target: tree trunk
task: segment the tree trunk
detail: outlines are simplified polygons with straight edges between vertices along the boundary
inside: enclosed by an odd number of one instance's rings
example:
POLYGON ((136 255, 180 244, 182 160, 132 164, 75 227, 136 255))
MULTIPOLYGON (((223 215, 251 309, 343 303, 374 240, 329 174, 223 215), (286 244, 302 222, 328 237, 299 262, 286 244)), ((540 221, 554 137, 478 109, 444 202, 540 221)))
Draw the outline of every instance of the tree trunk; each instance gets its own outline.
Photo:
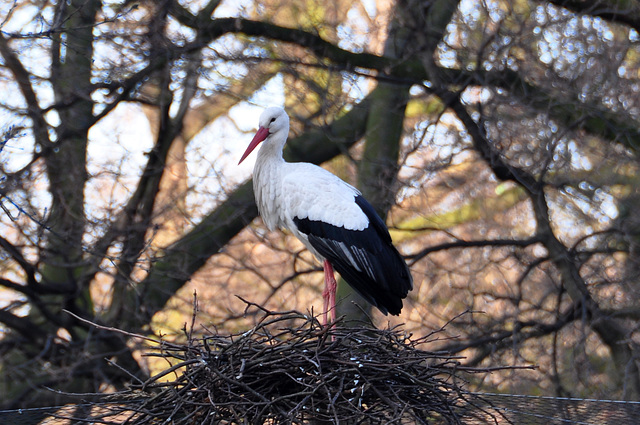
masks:
MULTIPOLYGON (((375 94, 371 96, 372 104, 367 121, 366 139, 362 158, 358 166, 358 185, 364 196, 374 207, 380 216, 385 219, 390 208, 395 203, 396 187, 395 181, 399 168, 398 160, 403 133, 403 123, 411 85, 379 81, 375 94)), ((447 5, 434 4, 430 8, 417 0, 398 1, 395 8, 384 50, 384 56, 396 59, 401 59, 418 54, 427 57, 432 58, 438 43, 444 33, 446 26, 450 21, 457 2, 451 2, 447 5), (430 22, 430 38, 418 39, 419 30, 426 22, 430 22)), ((341 278, 338 283, 337 298, 340 302, 337 307, 337 316, 345 315, 347 322, 366 323, 372 307, 341 278)))

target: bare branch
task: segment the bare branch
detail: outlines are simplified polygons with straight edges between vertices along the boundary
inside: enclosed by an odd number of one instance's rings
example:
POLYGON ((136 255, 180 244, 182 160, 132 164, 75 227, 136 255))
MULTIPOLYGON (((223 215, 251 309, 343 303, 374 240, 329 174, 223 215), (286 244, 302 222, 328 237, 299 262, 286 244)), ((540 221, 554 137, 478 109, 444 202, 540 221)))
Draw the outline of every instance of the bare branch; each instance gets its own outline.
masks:
POLYGON ((36 271, 35 266, 28 262, 25 258, 20 250, 6 239, 0 235, 0 247, 6 251, 22 269, 25 273, 27 277, 27 283, 33 290, 37 283, 35 275, 36 271))
POLYGON ((538 3, 551 3, 557 6, 562 7, 577 13, 589 16, 602 18, 614 22, 618 22, 630 26, 640 33, 640 4, 634 0, 629 1, 609 0, 598 0, 590 2, 586 2, 579 0, 548 0, 545 2, 538 1, 538 3))
POLYGON ((44 149, 50 148, 52 145, 48 132, 49 127, 44 117, 44 114, 39 105, 36 94, 30 82, 30 74, 24 67, 18 57, 10 47, 2 32, 0 32, 0 53, 4 59, 6 66, 10 69, 13 74, 27 105, 27 115, 32 119, 34 136, 37 143, 44 149))
POLYGON ((523 240, 511 239, 481 240, 473 241, 458 241, 450 242, 428 247, 414 254, 408 255, 405 257, 412 260, 412 264, 422 259, 431 253, 450 249, 463 248, 469 248, 495 246, 514 247, 526 247, 541 242, 540 238, 536 236, 523 240))
MULTIPOLYGON (((10 328, 15 330, 28 340, 39 339, 44 340, 47 336, 46 332, 26 317, 20 317, 15 315, 4 309, 0 309, 0 321, 10 328)), ((0 284, 6 287, 4 279, 0 279, 0 284)))

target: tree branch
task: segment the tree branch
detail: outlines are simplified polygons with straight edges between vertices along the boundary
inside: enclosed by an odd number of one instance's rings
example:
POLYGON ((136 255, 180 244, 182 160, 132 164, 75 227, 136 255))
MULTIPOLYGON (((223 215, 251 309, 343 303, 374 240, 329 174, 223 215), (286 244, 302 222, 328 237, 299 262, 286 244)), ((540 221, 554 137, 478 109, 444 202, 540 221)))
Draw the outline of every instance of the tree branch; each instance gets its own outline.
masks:
POLYGON ((526 247, 541 242, 540 238, 537 235, 530 238, 521 240, 515 239, 506 239, 486 240, 466 241, 462 240, 453 242, 444 243, 437 245, 428 247, 422 250, 417 253, 406 256, 406 258, 411 259, 413 264, 422 259, 431 253, 446 250, 460 248, 469 248, 493 246, 494 247, 502 246, 507 247, 526 247))
POLYGON ((589 323, 591 327, 611 350, 621 379, 628 380, 634 398, 640 393, 640 377, 634 358, 634 351, 629 341, 629 332, 622 323, 603 314, 596 300, 592 297, 582 276, 574 253, 557 239, 552 229, 543 181, 537 181, 535 177, 525 171, 506 162, 487 138, 484 129, 483 122, 477 123, 472 119, 458 97, 445 93, 452 108, 463 123, 472 138, 474 147, 499 179, 516 181, 525 189, 531 199, 537 226, 537 236, 548 251, 550 259, 559 270, 562 284, 569 294, 574 303, 584 306, 591 319, 589 323))
POLYGON ((27 114, 32 122, 35 141, 44 149, 50 148, 52 144, 48 132, 48 125, 44 117, 44 114, 38 103, 37 97, 30 82, 30 74, 24 67, 18 57, 9 46, 7 41, 0 31, 0 53, 4 59, 5 64, 13 74, 27 105, 27 114))
POLYGON ((0 236, 0 247, 6 251, 11 257, 20 267, 25 273, 27 277, 27 285, 35 289, 36 284, 37 286, 37 281, 35 276, 36 270, 35 266, 28 262, 20 250, 6 239, 0 236))
POLYGON ((382 74, 402 79, 407 79, 413 82, 419 82, 421 77, 427 77, 422 64, 416 60, 395 60, 368 53, 356 53, 345 50, 315 34, 299 29, 285 27, 265 22, 239 18, 223 18, 203 20, 183 10, 181 13, 174 15, 181 23, 197 31, 200 37, 194 42, 185 46, 184 49, 188 50, 199 49, 216 39, 228 33, 241 33, 248 36, 265 37, 274 40, 292 43, 308 49, 318 57, 327 59, 342 64, 350 69, 360 67, 366 69, 374 69, 382 74))
POLYGON ((560 315, 555 322, 548 324, 536 321, 518 322, 515 323, 513 329, 494 331, 489 334, 468 337, 464 342, 448 344, 441 348, 442 351, 454 354, 470 348, 477 348, 483 351, 467 364, 471 365, 475 365, 481 362, 490 353, 505 348, 511 348, 514 344, 534 338, 539 338, 560 331, 563 327, 577 319, 582 318, 581 311, 578 305, 573 305, 560 315))
POLYGON ((619 143, 636 151, 640 149, 640 134, 633 120, 623 114, 613 112, 601 104, 578 102, 574 99, 561 98, 530 83, 521 75, 515 71, 507 70, 491 71, 477 70, 464 77, 465 71, 460 71, 460 78, 466 78, 467 84, 474 84, 479 86, 499 88, 506 90, 513 96, 519 99, 521 103, 541 111, 550 116, 557 122, 567 128, 575 127, 578 122, 581 129, 587 132, 604 138, 613 143, 619 143))
POLYGON ((581 0, 546 0, 543 2, 538 0, 538 3, 550 3, 555 5, 577 13, 593 17, 598 17, 613 22, 621 23, 630 26, 640 33, 640 4, 635 0, 628 0, 624 1, 616 0, 596 0, 588 2, 581 0))
POLYGON ((15 315, 4 309, 0 309, 0 322, 5 324, 8 327, 18 332, 29 341, 33 341, 34 339, 43 340, 47 338, 47 333, 26 317, 20 317, 15 315))

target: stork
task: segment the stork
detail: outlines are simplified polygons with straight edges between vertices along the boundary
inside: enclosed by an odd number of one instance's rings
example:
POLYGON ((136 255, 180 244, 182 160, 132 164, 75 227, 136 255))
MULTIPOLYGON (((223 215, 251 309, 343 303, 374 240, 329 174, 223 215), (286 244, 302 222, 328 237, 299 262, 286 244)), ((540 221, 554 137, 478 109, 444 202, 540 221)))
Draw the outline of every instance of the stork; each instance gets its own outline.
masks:
POLYGON ((403 307, 402 301, 413 287, 411 274, 403 258, 393 245, 387 227, 371 205, 358 190, 323 168, 309 163, 290 163, 285 161, 282 154, 289 130, 289 117, 283 109, 278 107, 269 107, 261 114, 258 130, 240 160, 239 164, 261 143, 253 173, 253 184, 256 203, 263 220, 268 229, 282 228, 290 231, 323 263, 325 283, 323 294, 323 323, 327 325, 327 311, 331 311, 335 320, 336 281, 334 274, 334 268, 355 291, 384 314, 398 315, 403 307))

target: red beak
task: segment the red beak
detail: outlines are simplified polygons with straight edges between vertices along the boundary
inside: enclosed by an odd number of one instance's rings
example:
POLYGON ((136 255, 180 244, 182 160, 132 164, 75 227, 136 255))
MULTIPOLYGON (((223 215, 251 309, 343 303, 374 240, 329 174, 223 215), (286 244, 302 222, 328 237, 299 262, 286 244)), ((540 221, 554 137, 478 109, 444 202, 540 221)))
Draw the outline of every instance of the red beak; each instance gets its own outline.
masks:
POLYGON ((239 162, 238 165, 243 162, 246 157, 263 141, 269 136, 269 129, 260 126, 257 132, 244 153, 239 162))

